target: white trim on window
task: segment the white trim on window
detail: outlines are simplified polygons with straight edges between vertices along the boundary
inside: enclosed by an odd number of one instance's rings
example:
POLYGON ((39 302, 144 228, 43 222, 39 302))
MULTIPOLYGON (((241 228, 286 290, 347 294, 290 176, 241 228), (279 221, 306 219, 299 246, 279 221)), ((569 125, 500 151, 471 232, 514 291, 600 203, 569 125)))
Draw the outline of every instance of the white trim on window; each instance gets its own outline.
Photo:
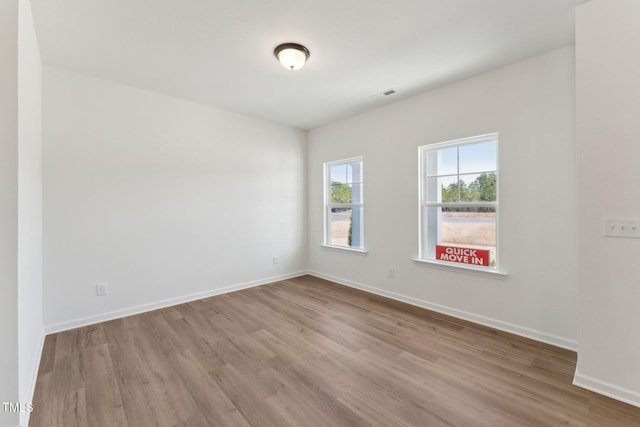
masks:
POLYGON ((505 279, 508 277, 508 273, 494 269, 491 269, 469 266, 462 264, 457 264, 435 260, 413 258, 412 260, 416 265, 450 271, 451 271, 484 277, 489 277, 495 279, 505 279))
POLYGON ((328 250, 332 250, 340 252, 341 251, 352 253, 355 255, 357 255, 365 256, 369 253, 366 250, 342 246, 338 246, 332 245, 322 244, 321 247, 328 250))
POLYGON ((448 270, 465 272, 473 274, 480 273, 489 277, 505 277, 506 273, 499 270, 500 251, 499 236, 499 177, 498 144, 499 138, 497 133, 488 134, 427 145, 418 148, 419 183, 418 181, 419 251, 418 259, 414 259, 416 264, 448 270), (491 266, 474 266, 460 263, 443 261, 436 259, 436 246, 440 245, 442 208, 461 209, 469 208, 490 209, 495 212, 495 264, 491 266), (480 175, 495 174, 495 201, 487 200, 481 201, 461 200, 462 192, 460 185, 463 177, 482 176, 480 175), (476 144, 488 143, 495 142, 495 170, 490 163, 477 169, 465 170, 460 163, 461 153, 460 148, 476 144), (443 150, 455 148, 455 159, 449 164, 451 169, 445 171, 441 174, 430 172, 428 168, 440 167, 440 155, 444 155, 443 150), (444 185, 442 181, 456 183, 457 195, 457 201, 444 201, 444 185), (432 156, 427 160, 428 153, 438 152, 438 157, 432 156), (427 187, 427 180, 431 181, 432 188, 427 187), (430 217, 427 210, 431 210, 430 217), (432 215, 437 215, 435 220, 432 215))
POLYGON ((323 168, 323 192, 324 196, 323 213, 323 246, 328 248, 344 250, 362 253, 366 253, 364 242, 364 177, 364 162, 363 157, 353 157, 345 159, 324 163, 323 168), (349 243, 342 245, 333 241, 331 229, 332 221, 332 216, 336 210, 341 210, 350 211, 351 216, 350 219, 349 238, 351 242, 355 241, 356 246, 350 246, 349 243), (345 202, 332 202, 332 184, 336 182, 332 180, 331 173, 331 169, 341 165, 345 166, 344 182, 337 182, 347 188, 347 194, 352 199, 345 202), (357 167, 356 171, 359 180, 354 180, 353 173, 350 176, 348 166, 357 167), (359 215, 354 215, 354 210, 358 210, 359 215), (354 198, 358 199, 356 203, 352 202, 354 198))

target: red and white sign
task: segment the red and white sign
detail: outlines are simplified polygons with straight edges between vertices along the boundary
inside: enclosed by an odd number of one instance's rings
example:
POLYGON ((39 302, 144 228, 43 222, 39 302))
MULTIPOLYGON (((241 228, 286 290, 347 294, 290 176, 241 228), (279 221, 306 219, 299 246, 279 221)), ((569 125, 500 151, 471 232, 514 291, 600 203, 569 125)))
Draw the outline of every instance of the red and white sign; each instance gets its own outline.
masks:
POLYGON ((436 245, 436 260, 483 266, 489 266, 490 251, 478 249, 446 246, 436 245))

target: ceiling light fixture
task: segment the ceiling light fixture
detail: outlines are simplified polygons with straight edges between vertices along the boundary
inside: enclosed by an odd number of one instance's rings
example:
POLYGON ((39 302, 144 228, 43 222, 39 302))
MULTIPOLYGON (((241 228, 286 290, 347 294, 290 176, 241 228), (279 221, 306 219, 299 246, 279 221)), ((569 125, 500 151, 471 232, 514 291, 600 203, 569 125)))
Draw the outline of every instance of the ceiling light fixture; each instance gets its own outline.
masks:
POLYGON ((285 43, 275 47, 274 54, 284 68, 293 71, 302 68, 309 57, 310 53, 308 49, 300 44, 292 43, 285 43))

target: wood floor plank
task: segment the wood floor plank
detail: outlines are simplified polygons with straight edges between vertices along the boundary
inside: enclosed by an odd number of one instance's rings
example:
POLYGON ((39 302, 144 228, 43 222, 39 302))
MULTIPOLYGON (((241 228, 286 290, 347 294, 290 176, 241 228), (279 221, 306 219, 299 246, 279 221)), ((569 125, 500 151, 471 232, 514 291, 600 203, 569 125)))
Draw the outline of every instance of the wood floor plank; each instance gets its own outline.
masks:
POLYGON ((168 414, 164 417, 174 416, 178 421, 188 419, 200 410, 191 392, 190 385, 185 383, 183 373, 176 362, 180 358, 179 354, 184 351, 184 346, 180 338, 169 325, 163 316, 151 314, 147 316, 131 318, 137 329, 141 332, 138 338, 143 342, 140 351, 144 362, 152 372, 150 381, 155 389, 162 393, 165 404, 161 407, 155 407, 160 414, 168 414))
POLYGON ((365 378, 355 378, 349 375, 348 368, 336 365, 331 357, 325 355, 313 360, 304 362, 300 361, 291 366, 277 368, 281 372, 286 371, 286 375, 290 376, 302 388, 308 391, 313 397, 310 401, 325 414, 331 416, 332 420, 331 425, 341 425, 352 426, 367 425, 364 418, 358 415, 357 412, 342 402, 338 398, 348 387, 355 386, 368 388, 370 384, 365 378), (332 372, 331 377, 326 374, 332 372), (335 375, 338 371, 342 375, 335 375), (313 369, 308 368, 313 365, 313 369))
MULTIPOLYGON (((223 389, 235 407, 237 407, 244 417, 251 425, 256 426, 260 425, 277 427, 279 426, 288 425, 287 419, 290 419, 289 414, 284 414, 279 411, 274 411, 270 410, 266 399, 273 394, 267 394, 261 393, 262 388, 257 388, 254 381, 255 379, 244 375, 232 365, 228 364, 215 373, 211 373, 211 376, 221 389, 223 389)), ((256 381, 264 381, 264 377, 256 381)))
POLYGON ((560 425, 593 426, 640 426, 640 409, 571 385, 576 362, 576 353, 312 277, 304 276, 55 334, 46 338, 35 392, 30 425, 51 427, 84 426, 246 426, 537 426, 560 425))
POLYGON ((126 416, 123 409, 123 405, 107 343, 102 345, 88 347, 82 351, 81 370, 84 382, 86 405, 86 415, 89 425, 127 426, 126 416))
POLYGON ((133 325, 130 319, 120 319, 109 323, 106 333, 109 340, 115 375, 122 398, 124 409, 129 426, 142 425, 175 425, 180 421, 172 411, 165 411, 166 408, 171 406, 167 396, 154 382, 155 376, 145 356, 149 350, 145 348, 144 340, 139 337, 140 332, 133 325))
POLYGON ((39 375, 43 375, 48 373, 52 371, 54 366, 58 334, 46 336, 44 342, 43 349, 40 361, 39 372, 38 370, 39 375))
POLYGON ((196 358, 188 351, 178 353, 174 353, 171 358, 173 365, 179 373, 184 383, 188 385, 190 395, 197 406, 198 412, 204 416, 209 421, 210 425, 235 425, 240 427, 249 425, 245 418, 225 393, 213 379, 201 366, 196 358))

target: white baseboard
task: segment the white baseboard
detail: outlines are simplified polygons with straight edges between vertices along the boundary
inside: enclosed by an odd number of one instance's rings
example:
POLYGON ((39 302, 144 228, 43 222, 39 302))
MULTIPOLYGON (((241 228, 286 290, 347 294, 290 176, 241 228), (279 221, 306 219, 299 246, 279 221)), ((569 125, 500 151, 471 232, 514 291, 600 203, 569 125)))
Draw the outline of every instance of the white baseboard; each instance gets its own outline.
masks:
POLYGON ((585 389, 620 401, 640 408, 640 393, 629 390, 579 373, 578 369, 576 369, 573 382, 574 385, 585 389))
MULTIPOLYGON (((41 335, 39 339, 39 345, 37 351, 38 356, 32 369, 31 381, 30 381, 28 393, 26 399, 20 398, 20 403, 33 403, 34 394, 40 366, 43 350, 45 340, 46 336, 44 328, 41 331, 41 335)), ((30 412, 21 412, 19 417, 20 422, 19 426, 25 427, 29 426, 30 412)))
POLYGON ((249 288, 305 275, 307 271, 300 271, 256 280, 187 295, 146 304, 131 307, 73 320, 53 324, 45 326, 45 332, 47 335, 111 320, 133 315, 197 300, 249 288))
POLYGON ((309 270, 308 274, 340 284, 375 294, 423 308, 500 330, 573 351, 577 351, 577 342, 573 340, 534 330, 498 320, 437 304, 384 290, 341 278, 309 270))

